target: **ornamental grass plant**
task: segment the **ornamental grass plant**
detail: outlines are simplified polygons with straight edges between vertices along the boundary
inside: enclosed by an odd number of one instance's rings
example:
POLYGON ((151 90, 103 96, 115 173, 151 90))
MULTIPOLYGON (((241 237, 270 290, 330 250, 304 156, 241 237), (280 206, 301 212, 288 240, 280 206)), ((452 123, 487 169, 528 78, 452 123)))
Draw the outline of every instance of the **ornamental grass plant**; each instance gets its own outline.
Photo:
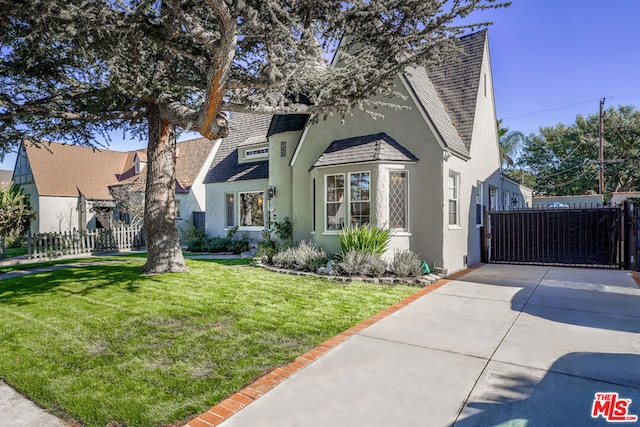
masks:
POLYGON ((389 244, 391 236, 391 230, 381 228, 368 224, 364 224, 344 228, 339 235, 341 249, 343 255, 353 250, 364 254, 381 255, 385 252, 389 244))

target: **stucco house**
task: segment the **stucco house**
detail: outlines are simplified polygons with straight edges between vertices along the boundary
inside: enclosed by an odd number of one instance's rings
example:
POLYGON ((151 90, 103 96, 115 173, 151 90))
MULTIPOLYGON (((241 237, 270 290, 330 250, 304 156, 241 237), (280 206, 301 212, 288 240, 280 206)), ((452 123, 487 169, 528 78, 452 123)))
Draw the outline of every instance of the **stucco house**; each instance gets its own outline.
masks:
POLYGON ((292 220, 294 240, 312 240, 330 252, 339 250, 338 234, 344 226, 369 223, 394 230, 389 254, 395 249, 410 248, 431 264, 455 271, 480 261, 480 230, 483 225, 483 208, 531 203, 531 190, 501 176, 493 89, 487 31, 481 31, 458 39, 465 53, 460 60, 434 69, 413 68, 396 77, 396 90, 403 95, 392 101, 406 109, 377 109, 386 117, 375 120, 366 113, 356 112, 344 118, 335 116, 312 118, 305 116, 263 116, 237 113, 231 116, 229 137, 222 141, 205 178, 206 196, 206 229, 209 234, 221 235, 234 226, 256 240, 268 221, 288 217, 292 220))
MULTIPOLYGON (((128 186, 135 191, 143 190, 146 177, 146 149, 125 152, 48 142, 37 144, 25 140, 19 149, 12 180, 22 187, 25 194, 29 195, 29 204, 37 213, 31 224, 31 231, 40 233, 69 231, 73 229, 88 230, 99 228, 108 228, 118 211, 112 196, 112 189, 128 186)), ((177 144, 176 187, 176 196, 178 212, 177 226, 193 221, 194 212, 204 212, 204 186, 202 182, 218 142, 201 138, 177 144)), ((198 217, 204 223, 202 214, 198 217)))

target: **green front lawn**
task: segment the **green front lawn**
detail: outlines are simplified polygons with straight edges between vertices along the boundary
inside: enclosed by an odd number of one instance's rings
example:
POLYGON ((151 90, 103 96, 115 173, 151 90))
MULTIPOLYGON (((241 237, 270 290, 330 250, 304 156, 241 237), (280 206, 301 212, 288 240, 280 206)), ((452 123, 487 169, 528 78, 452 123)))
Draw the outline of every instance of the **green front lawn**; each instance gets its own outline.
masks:
POLYGON ((75 418, 87 426, 104 426, 113 420, 128 426, 152 426, 177 422, 204 411, 266 371, 291 361, 301 354, 416 291, 413 287, 353 283, 345 284, 304 277, 283 275, 248 266, 246 260, 188 260, 189 273, 145 277, 138 272, 144 260, 132 258, 121 264, 83 267, 25 276, 0 282, 0 377, 45 408, 58 415, 75 418))

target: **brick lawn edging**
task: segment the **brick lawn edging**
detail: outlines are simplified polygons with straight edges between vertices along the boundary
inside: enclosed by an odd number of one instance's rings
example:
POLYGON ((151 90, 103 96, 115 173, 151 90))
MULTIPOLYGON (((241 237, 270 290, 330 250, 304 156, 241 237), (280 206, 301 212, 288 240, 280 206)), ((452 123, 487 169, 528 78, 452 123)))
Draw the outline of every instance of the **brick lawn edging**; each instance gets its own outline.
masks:
POLYGON ((351 337, 408 305, 423 296, 468 273, 473 270, 480 268, 485 264, 477 264, 473 266, 440 280, 433 284, 420 290, 345 331, 319 345, 319 346, 300 356, 289 364, 274 369, 211 408, 206 412, 195 417, 182 427, 209 427, 218 425, 239 411, 300 370, 327 353, 331 350, 351 337))

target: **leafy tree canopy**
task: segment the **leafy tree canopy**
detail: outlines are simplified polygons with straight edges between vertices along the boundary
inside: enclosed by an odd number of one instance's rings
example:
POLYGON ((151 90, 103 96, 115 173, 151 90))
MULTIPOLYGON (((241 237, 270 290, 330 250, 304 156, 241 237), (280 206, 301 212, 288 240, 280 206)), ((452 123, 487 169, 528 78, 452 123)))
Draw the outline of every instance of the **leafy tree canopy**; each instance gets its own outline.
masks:
POLYGON ((355 107, 375 115, 374 108, 385 103, 369 101, 374 94, 394 95, 393 78, 407 66, 433 64, 456 56, 459 52, 455 37, 487 25, 483 23, 468 23, 474 11, 506 6, 494 0, 34 0, 0 0, 0 156, 25 137, 35 140, 46 139, 93 145, 95 134, 119 128, 141 135, 148 131, 148 162, 144 220, 148 254, 144 272, 186 271, 174 219, 175 149, 175 127, 198 132, 211 140, 228 135, 228 121, 222 110, 275 114, 348 112, 355 107), (324 58, 341 45, 337 67, 328 67, 324 58))
MULTIPOLYGON (((539 133, 526 137, 523 154, 519 164, 532 173, 535 178, 535 191, 541 194, 559 195, 595 194, 598 189, 599 162, 599 113, 585 117, 578 115, 573 125, 559 125, 541 128, 539 133)), ((605 112, 604 123, 605 193, 624 191, 632 191, 640 189, 640 170, 637 166, 640 161, 640 112, 631 106, 621 106, 617 108, 611 107, 605 112)))
POLYGON ((391 95, 393 75, 409 65, 432 63, 450 58, 458 53, 453 39, 464 32, 482 27, 487 23, 458 24, 476 10, 505 6, 495 0, 374 0, 370 1, 302 0, 201 0, 30 0, 0 0, 0 130, 5 150, 25 136, 92 144, 96 133, 115 128, 135 130, 151 104, 157 105, 163 118, 173 124, 211 138, 226 135, 225 121, 215 114, 219 111, 243 111, 273 113, 345 112, 354 107, 371 110, 374 106, 366 100, 379 90, 391 95), (326 67, 324 57, 333 51, 346 33, 339 67, 326 67))

